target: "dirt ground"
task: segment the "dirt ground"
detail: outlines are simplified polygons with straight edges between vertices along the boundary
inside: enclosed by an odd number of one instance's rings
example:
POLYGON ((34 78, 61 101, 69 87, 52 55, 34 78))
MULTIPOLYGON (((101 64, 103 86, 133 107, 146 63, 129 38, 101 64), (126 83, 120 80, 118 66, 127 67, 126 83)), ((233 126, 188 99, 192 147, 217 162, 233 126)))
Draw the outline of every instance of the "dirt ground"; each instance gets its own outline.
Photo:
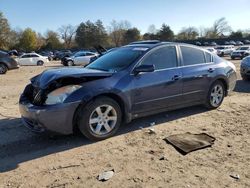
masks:
MULTIPOLYGON (((170 112, 163 113, 153 116, 136 120, 129 124, 123 126, 117 136, 104 141, 93 143, 78 135, 62 136, 54 138, 33 134, 22 125, 18 108, 18 98, 30 78, 48 68, 55 67, 56 63, 50 63, 44 67, 22 67, 17 70, 11 71, 0 77, 0 187, 75 187, 182 187, 186 188, 197 187, 211 188, 220 187, 250 187, 250 86, 250 82, 243 82, 239 74, 235 90, 229 97, 225 98, 223 105, 218 110, 208 111, 202 107, 198 106, 170 112), (210 148, 196 151, 184 156, 179 153, 162 139, 167 136, 185 132, 198 133, 206 133, 216 138, 214 145, 210 148), (100 182, 95 178, 103 171, 112 169, 116 172, 109 181, 100 182), (154 128, 157 134, 148 134, 147 129, 152 122, 156 122, 154 128), (240 179, 234 179, 229 175, 239 175, 240 179), (158 160, 164 155, 166 160, 158 160)), ((239 71, 239 61, 234 61, 239 71)))

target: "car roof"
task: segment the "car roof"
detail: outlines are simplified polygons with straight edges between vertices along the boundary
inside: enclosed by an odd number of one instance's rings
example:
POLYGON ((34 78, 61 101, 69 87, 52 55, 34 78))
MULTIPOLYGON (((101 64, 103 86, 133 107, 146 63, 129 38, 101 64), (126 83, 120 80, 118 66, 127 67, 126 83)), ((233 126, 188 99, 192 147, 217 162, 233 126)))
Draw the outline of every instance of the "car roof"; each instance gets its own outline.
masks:
POLYGON ((156 42, 156 41, 151 43, 149 40, 149 42, 145 41, 136 41, 138 42, 134 42, 127 45, 124 47, 138 47, 147 48, 151 49, 159 46, 172 44, 173 45, 183 45, 192 47, 197 48, 203 49, 202 48, 196 45, 186 43, 174 42, 166 42, 168 41, 164 42, 166 41, 161 42, 161 41, 156 42))
POLYGON ((37 55, 41 56, 39 54, 35 53, 26 53, 21 56, 26 55, 37 55))

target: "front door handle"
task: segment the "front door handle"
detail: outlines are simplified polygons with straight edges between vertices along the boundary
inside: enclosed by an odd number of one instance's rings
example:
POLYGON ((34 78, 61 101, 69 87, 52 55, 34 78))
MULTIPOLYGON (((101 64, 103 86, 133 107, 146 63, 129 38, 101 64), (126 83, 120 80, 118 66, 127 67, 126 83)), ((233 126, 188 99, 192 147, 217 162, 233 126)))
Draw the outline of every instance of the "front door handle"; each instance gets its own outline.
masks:
POLYGON ((213 68, 209 68, 208 71, 210 73, 212 73, 216 70, 213 68))
POLYGON ((179 80, 180 78, 181 80, 181 76, 180 75, 176 75, 174 76, 173 76, 172 80, 175 81, 179 80))

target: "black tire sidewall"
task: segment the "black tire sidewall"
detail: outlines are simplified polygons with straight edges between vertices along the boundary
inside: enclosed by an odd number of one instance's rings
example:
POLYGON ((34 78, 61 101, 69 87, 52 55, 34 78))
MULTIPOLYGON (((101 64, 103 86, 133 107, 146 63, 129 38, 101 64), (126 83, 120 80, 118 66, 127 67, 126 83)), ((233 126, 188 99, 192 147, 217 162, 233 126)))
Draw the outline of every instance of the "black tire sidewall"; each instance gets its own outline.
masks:
POLYGON ((37 62, 37 66, 43 66, 44 62, 40 60, 37 62))
POLYGON ((5 74, 6 73, 8 69, 7 68, 4 64, 0 64, 0 67, 4 69, 4 71, 5 72, 1 73, 0 74, 5 74))
POLYGON ((219 107, 223 102, 225 96, 226 90, 225 92, 225 87, 223 83, 220 81, 218 80, 214 82, 211 86, 207 95, 206 107, 210 109, 215 109, 219 107), (212 105, 210 100, 212 89, 217 85, 221 85, 223 89, 223 97, 219 105, 216 107, 212 105))
POLYGON ((82 134, 92 141, 98 141, 106 139, 113 136, 116 133, 120 126, 122 122, 122 112, 120 107, 118 103, 112 99, 108 97, 99 97, 94 100, 91 101, 85 105, 79 108, 77 112, 77 117, 76 119, 78 128, 82 134), (107 104, 105 105, 110 105, 116 110, 117 116, 117 121, 115 126, 113 130, 109 133, 105 135, 100 136, 93 133, 89 125, 89 119, 92 112, 99 106, 107 104))

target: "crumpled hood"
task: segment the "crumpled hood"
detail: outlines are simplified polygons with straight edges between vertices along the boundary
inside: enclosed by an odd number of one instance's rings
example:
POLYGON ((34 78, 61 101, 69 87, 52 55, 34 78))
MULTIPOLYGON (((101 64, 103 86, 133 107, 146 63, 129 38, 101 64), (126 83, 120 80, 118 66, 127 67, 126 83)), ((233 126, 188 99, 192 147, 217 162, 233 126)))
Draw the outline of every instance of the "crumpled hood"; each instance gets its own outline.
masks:
POLYGON ((39 75, 35 76, 36 77, 31 78, 31 82, 33 85, 42 89, 44 89, 51 83, 56 80, 63 78, 75 78, 94 77, 107 77, 112 76, 113 73, 104 71, 90 69, 82 68, 61 68, 57 69, 50 69, 45 71, 39 75))

